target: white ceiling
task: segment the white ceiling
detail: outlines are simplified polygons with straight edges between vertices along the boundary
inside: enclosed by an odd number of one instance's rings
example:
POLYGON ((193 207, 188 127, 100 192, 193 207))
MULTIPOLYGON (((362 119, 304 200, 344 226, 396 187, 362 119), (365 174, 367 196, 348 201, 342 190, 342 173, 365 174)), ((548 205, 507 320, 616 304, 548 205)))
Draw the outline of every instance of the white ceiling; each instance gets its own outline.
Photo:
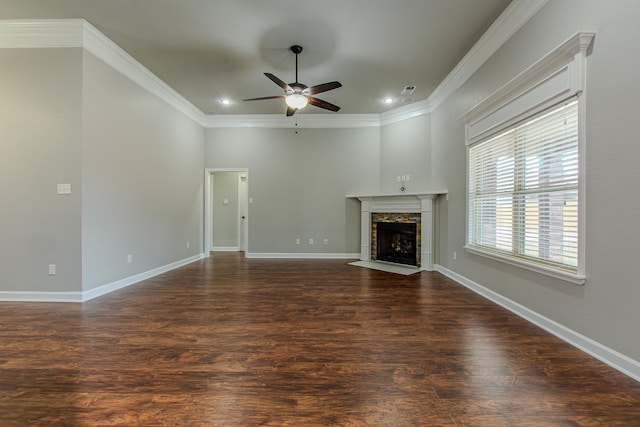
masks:
POLYGON ((411 98, 414 102, 426 99, 509 4, 510 0, 194 0, 0 0, 0 19, 84 18, 206 114, 285 114, 284 103, 281 99, 247 102, 241 99, 283 94, 282 90, 262 74, 268 71, 288 83, 295 81, 295 58, 288 48, 297 43, 305 48, 299 57, 299 81, 310 86, 336 80, 344 86, 317 96, 342 107, 339 113, 332 113, 313 107, 307 107, 300 113, 356 114, 380 113, 407 104, 399 93, 407 85, 418 86, 411 98), (380 101, 386 97, 395 97, 396 103, 385 105, 380 101), (227 97, 233 102, 226 107, 218 101, 227 97))

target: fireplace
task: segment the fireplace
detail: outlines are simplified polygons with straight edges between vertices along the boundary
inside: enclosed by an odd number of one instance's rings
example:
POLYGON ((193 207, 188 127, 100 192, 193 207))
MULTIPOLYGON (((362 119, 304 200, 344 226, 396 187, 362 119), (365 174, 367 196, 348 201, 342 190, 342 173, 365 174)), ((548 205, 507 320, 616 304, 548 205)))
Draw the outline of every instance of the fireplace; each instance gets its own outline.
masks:
POLYGON ((376 227, 377 231, 375 260, 384 261, 417 266, 417 223, 385 222, 377 222, 376 227))
POLYGON ((416 260, 413 265, 423 270, 434 270, 434 217, 433 212, 434 202, 438 195, 448 193, 444 191, 436 191, 436 192, 365 195, 350 195, 346 198, 357 198, 361 203, 361 246, 360 261, 375 261, 377 257, 377 224, 381 222, 388 223, 416 223, 416 260))
POLYGON ((370 257, 371 260, 390 262, 421 267, 421 213, 407 213, 379 212, 371 214, 370 225, 371 250, 370 257))

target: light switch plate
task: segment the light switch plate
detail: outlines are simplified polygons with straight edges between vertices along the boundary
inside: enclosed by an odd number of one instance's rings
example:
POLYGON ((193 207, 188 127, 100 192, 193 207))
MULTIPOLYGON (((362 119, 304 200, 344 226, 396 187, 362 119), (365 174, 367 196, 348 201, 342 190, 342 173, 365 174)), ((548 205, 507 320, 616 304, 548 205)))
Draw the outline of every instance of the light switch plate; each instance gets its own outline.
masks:
POLYGON ((70 194, 72 193, 71 188, 71 184, 57 184, 57 194, 70 194))

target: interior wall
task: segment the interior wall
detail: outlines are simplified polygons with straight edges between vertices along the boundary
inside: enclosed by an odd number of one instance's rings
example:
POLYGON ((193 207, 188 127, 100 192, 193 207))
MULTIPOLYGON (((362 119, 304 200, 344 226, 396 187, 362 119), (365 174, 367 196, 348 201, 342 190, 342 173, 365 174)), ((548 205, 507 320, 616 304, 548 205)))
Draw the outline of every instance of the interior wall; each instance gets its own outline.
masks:
POLYGON ((0 104, 0 254, 0 291, 28 291, 49 292, 81 290, 81 168, 80 163, 81 71, 81 49, 0 49, 0 93, 2 97, 0 104), (57 183, 72 185, 72 194, 57 195, 57 183), (56 264, 56 275, 48 275, 48 264, 56 264))
POLYGON ((202 159, 204 131, 201 126, 116 71, 86 51, 83 58, 82 180, 83 184, 82 227, 82 250, 84 291, 195 256, 203 252, 203 175, 204 163, 202 159))
POLYGON ((597 0, 551 0, 528 22, 479 70, 452 96, 432 113, 432 164, 434 183, 444 185, 449 191, 449 200, 441 205, 440 216, 447 216, 440 223, 439 237, 440 264, 455 272, 563 325, 636 360, 640 360, 640 304, 640 289, 633 261, 640 257, 640 244, 632 236, 637 224, 635 212, 640 204, 640 193, 634 190, 640 180, 640 170, 637 166, 640 147, 637 143, 640 90, 637 84, 640 58, 629 54, 629 41, 640 39, 640 3, 633 1, 602 2, 597 0), (586 103, 586 225, 586 285, 579 286, 465 252, 465 187, 466 153, 464 145, 464 121, 459 119, 466 111, 580 30, 596 32, 592 55, 588 56, 586 103), (453 251, 457 251, 457 260, 453 260, 453 251))
POLYGON ((415 192, 433 190, 439 190, 431 187, 431 130, 430 115, 426 114, 380 127, 380 193, 399 193, 402 184, 397 181, 397 177, 409 175, 410 180, 404 184, 405 192, 415 192))
POLYGON ((249 206, 249 253, 283 254, 312 253, 360 254, 360 206, 357 200, 344 198, 350 194, 378 192, 380 156, 380 136, 378 127, 349 129, 283 129, 261 128, 207 128, 205 135, 205 167, 210 168, 240 168, 249 170, 249 195, 254 201, 249 206), (314 244, 309 244, 309 239, 314 239, 314 244))
POLYGON ((214 250, 217 248, 238 248, 238 223, 239 219, 238 204, 238 184, 239 176, 245 173, 235 172, 213 172, 212 200, 212 228, 213 234, 212 238, 214 250))

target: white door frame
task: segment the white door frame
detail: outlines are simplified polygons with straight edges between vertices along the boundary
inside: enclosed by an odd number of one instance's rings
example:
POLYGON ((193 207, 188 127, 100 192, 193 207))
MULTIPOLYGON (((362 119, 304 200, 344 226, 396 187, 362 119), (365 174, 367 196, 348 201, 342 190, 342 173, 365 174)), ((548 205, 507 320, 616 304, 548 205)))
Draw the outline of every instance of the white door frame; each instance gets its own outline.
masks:
POLYGON ((212 189, 211 183, 211 179, 214 173, 219 172, 236 172, 243 173, 247 176, 246 187, 246 201, 247 211, 245 214, 246 218, 244 222, 244 243, 245 253, 248 253, 249 243, 248 227, 249 213, 249 205, 248 201, 249 189, 249 170, 246 168, 206 168, 204 176, 204 197, 204 247, 206 256, 208 257, 213 248, 212 235, 213 226, 212 219, 212 197, 211 193, 212 189))
POLYGON ((246 234, 247 230, 246 226, 247 222, 248 204, 246 203, 248 199, 247 193, 247 176, 241 173, 238 176, 238 217, 239 215, 238 224, 238 246, 240 251, 246 252, 246 241, 244 238, 246 234))

